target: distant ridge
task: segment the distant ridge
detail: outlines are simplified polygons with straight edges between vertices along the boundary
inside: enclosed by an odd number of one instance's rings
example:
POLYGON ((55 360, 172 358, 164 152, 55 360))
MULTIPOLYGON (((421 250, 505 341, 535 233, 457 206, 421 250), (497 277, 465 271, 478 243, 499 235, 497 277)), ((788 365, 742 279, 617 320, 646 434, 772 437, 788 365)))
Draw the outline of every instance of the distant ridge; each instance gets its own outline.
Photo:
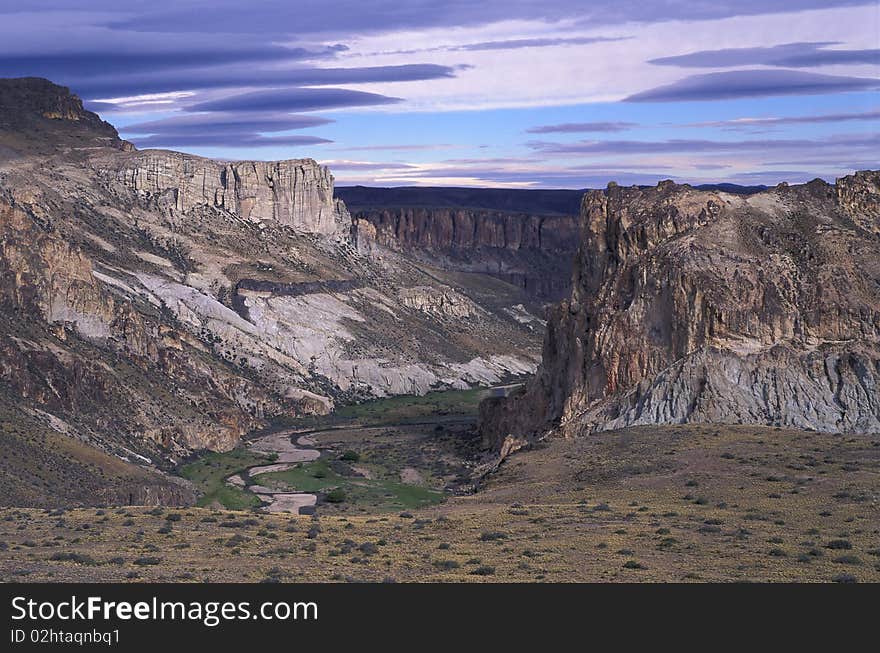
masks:
POLYGON ((418 208, 446 208, 479 209, 527 213, 535 215, 578 215, 583 190, 560 190, 439 187, 399 187, 389 188, 358 186, 336 187, 336 196, 344 201, 350 210, 356 211, 362 209, 395 207, 418 208))
MULTIPOLYGON (((592 189, 520 189, 441 187, 371 187, 359 186, 336 186, 336 196, 344 201, 351 211, 378 208, 448 208, 493 210, 541 215, 578 215, 583 194, 592 189)), ((763 185, 744 186, 728 183, 695 185, 698 190, 727 192, 742 195, 749 195, 768 189, 763 185)))
POLYGON ((133 150, 134 146, 120 138, 115 128, 94 113, 84 109, 81 99, 67 88, 41 78, 27 77, 10 79, 0 79, 0 159, 31 155, 50 155, 65 152, 86 151, 107 147, 120 150, 133 150))

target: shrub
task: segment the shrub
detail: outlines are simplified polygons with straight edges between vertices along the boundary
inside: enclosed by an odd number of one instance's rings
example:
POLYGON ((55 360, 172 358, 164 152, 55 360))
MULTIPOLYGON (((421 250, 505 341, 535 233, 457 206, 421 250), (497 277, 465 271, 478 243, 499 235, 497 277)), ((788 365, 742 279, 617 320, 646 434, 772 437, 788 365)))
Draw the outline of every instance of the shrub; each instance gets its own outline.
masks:
POLYGON ((495 571, 494 567, 486 565, 481 565, 475 569, 470 572, 471 575, 485 576, 494 575, 495 571))
POLYGON ((460 563, 454 560, 436 560, 431 564, 438 569, 444 571, 449 571, 460 567, 460 563))
POLYGON ((623 568, 629 569, 642 570, 647 568, 642 564, 637 561, 633 560, 628 560, 623 564, 623 568))
POLYGON ((235 535, 229 538, 223 545, 228 548, 233 548, 237 547, 246 542, 246 538, 239 534, 235 534, 235 535))
POLYGON ((348 462, 360 462, 360 455, 356 452, 352 450, 347 450, 340 456, 340 460, 348 462))
POLYGON ((378 549, 377 545, 370 542, 366 542, 358 546, 358 550, 362 553, 366 555, 374 555, 378 553, 378 549))
POLYGON ((830 541, 826 544, 826 548, 834 550, 852 550, 852 545, 848 540, 842 539, 836 539, 830 541))
POLYGON ((858 582, 857 578, 851 574, 844 573, 834 576, 832 580, 836 583, 842 583, 849 584, 858 582))
POLYGON ((507 537, 504 533, 496 531, 490 532, 483 532, 480 536, 480 541, 495 541, 504 539, 507 537))
POLYGON ((861 559, 854 555, 844 555, 838 557, 834 559, 834 562, 839 564, 856 565, 861 565, 862 563, 861 559))
POLYGON ((133 563, 140 566, 152 566, 161 564, 162 560, 161 558, 154 556, 144 556, 137 558, 133 563))
POLYGON ((69 561, 78 564, 93 566, 99 563, 89 555, 73 552, 55 552, 49 559, 53 561, 69 561))
POLYGON ((347 500, 347 495, 345 491, 341 488, 336 488, 328 493, 326 496, 326 500, 331 503, 341 503, 347 500))

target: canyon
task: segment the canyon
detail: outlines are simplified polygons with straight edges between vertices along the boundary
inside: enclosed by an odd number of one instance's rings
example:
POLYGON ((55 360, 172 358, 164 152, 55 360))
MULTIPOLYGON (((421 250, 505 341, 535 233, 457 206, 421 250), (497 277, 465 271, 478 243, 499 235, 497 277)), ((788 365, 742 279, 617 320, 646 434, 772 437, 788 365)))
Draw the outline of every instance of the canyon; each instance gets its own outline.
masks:
MULTIPOLYGON (((340 410, 403 395, 411 398, 497 386, 479 405, 479 435, 487 455, 460 460, 452 488, 473 488, 509 454, 553 435, 578 436, 602 431, 686 423, 763 426, 851 434, 880 432, 880 173, 865 171, 838 180, 766 189, 721 185, 696 188, 665 181, 653 187, 609 187, 603 191, 506 191, 487 189, 336 189, 332 172, 310 159, 226 162, 166 150, 137 150, 64 88, 42 79, 0 80, 0 419, 5 455, 0 464, 0 493, 10 505, 193 503, 205 494, 179 472, 204 452, 239 452, 248 436, 278 433, 297 420, 330 419, 340 410)), ((262 458, 240 469, 266 467, 262 458)))
MULTIPOLYGON (((347 207, 335 197, 332 173, 312 160, 221 162, 164 150, 137 151, 66 89, 42 79, 0 81, 0 388, 5 428, 14 435, 1 471, 5 495, 32 504, 52 503, 62 493, 55 475, 27 460, 37 438, 60 438, 86 447, 50 448, 51 465, 80 469, 83 451, 96 452, 75 499, 97 501, 125 483, 108 471, 167 489, 168 497, 186 493, 168 472, 196 451, 234 449, 242 436, 277 419, 327 413, 340 403, 497 383, 533 373, 538 363, 542 324, 538 305, 519 287, 478 271, 445 270, 402 252, 369 253, 357 248, 347 207)), ((135 490, 126 495, 158 497, 162 492, 135 490)))
POLYGON ((490 189, 424 189, 414 188, 392 189, 367 189, 354 187, 339 190, 353 214, 353 233, 356 245, 363 252, 390 250, 406 253, 447 269, 488 274, 519 287, 537 302, 551 302, 561 300, 569 291, 571 262, 576 248, 578 226, 577 211, 581 191, 524 191, 500 192, 490 189))

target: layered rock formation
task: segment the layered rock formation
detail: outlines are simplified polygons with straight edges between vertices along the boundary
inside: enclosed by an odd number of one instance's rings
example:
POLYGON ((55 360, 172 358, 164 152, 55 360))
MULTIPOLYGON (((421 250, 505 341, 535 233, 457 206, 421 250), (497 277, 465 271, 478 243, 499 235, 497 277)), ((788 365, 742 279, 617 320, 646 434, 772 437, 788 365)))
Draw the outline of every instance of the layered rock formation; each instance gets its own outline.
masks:
POLYGON ((256 161, 223 163, 170 151, 144 151, 132 155, 120 166, 115 160, 113 171, 117 181, 159 202, 166 197, 169 208, 177 212, 187 212, 198 207, 207 206, 226 211, 249 221, 272 220, 301 232, 328 235, 346 235, 349 228, 347 213, 333 198, 333 177, 328 169, 309 159, 301 159, 267 162, 256 161))
POLYGON ((354 211, 353 232, 359 251, 370 252, 391 249, 421 256, 450 269, 491 274, 523 289, 537 299, 558 300, 568 291, 570 279, 570 264, 577 243, 577 217, 561 215, 538 215, 488 209, 396 207, 362 209, 354 211))
POLYGON ((487 402, 482 408, 482 428, 488 444, 505 453, 559 426, 566 435, 633 425, 692 422, 749 423, 854 433, 880 432, 880 246, 878 212, 880 205, 880 172, 862 172, 829 185, 819 180, 800 186, 783 186, 747 197, 700 191, 666 182, 648 190, 610 185, 606 192, 590 192, 584 198, 581 217, 581 245, 574 264, 572 296, 554 311, 545 339, 543 361, 536 378, 515 397, 487 402))

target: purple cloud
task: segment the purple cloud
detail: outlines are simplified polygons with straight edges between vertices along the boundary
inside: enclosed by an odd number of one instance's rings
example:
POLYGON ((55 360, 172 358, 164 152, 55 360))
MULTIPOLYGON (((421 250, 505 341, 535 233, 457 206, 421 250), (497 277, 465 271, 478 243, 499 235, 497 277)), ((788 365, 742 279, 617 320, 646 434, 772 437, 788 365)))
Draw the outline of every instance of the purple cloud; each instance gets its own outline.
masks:
POLYGON ((285 136, 265 137, 258 134, 237 134, 225 132, 214 133, 207 132, 198 134, 160 134, 144 137, 136 137, 129 139, 140 148, 216 147, 235 148, 255 148, 285 146, 298 146, 328 144, 334 141, 318 137, 295 135, 285 136))
POLYGON ((218 66, 210 68, 188 68, 138 73, 131 73, 71 78, 62 78, 64 82, 81 95, 92 97, 118 97, 183 90, 199 90, 225 88, 303 86, 319 86, 354 83, 419 81, 455 77, 455 68, 433 64, 405 64, 403 65, 344 68, 322 68, 304 67, 279 69, 248 66, 218 66))
MULTIPOLYGON (((486 0, 476 3, 469 0, 418 0, 407 2, 396 0, 337 0, 331 4, 323 0, 300 0, 293 4, 285 0, 261 0, 258 12, 251 4, 233 0, 214 0, 208 12, 202 5, 157 0, 139 5, 108 24, 111 28, 147 32, 175 32, 198 31, 208 33, 274 35, 287 32, 303 35, 347 32, 365 33, 436 27, 477 26, 501 20, 537 20, 549 22, 568 20, 591 26, 637 22, 650 23, 674 20, 716 19, 740 15, 756 15, 840 6, 855 6, 869 4, 870 0, 724 0, 713 2, 682 2, 678 0, 658 0, 647 4, 639 0, 619 0, 611 4, 576 0, 561 0, 554 2, 535 2, 531 0, 486 0)), ((118 4, 105 0, 92 0, 91 5, 118 12, 118 4)), ((68 8, 61 0, 36 0, 35 5, 68 8)))
POLYGON ((732 48, 724 49, 699 51, 681 55, 651 59, 649 63, 682 67, 710 68, 717 67, 735 67, 747 65, 761 65, 794 68, 847 64, 880 64, 880 49, 838 50, 827 50, 828 46, 837 45, 837 42, 801 42, 769 47, 732 48))
POLYGON ((552 125, 546 125, 534 127, 527 130, 527 133, 541 134, 552 133, 585 133, 590 132, 605 133, 625 131, 638 126, 638 123, 626 122, 586 122, 582 123, 567 123, 552 125))
POLYGON ((717 127, 732 131, 761 130, 772 127, 802 124, 812 124, 835 123, 857 121, 867 121, 871 122, 880 120, 880 109, 857 113, 841 113, 801 116, 749 118, 693 123, 683 126, 690 127, 717 127))
POLYGON ((540 47, 546 47, 562 45, 579 45, 626 40, 632 37, 573 37, 567 38, 561 37, 559 38, 539 38, 504 40, 480 42, 447 48, 443 48, 452 51, 472 51, 505 50, 540 47))
POLYGON ((346 147, 345 151, 425 151, 447 149, 456 147, 450 144, 374 144, 376 145, 346 147))
POLYGON ((685 139, 675 139, 660 141, 617 140, 613 141, 583 141, 571 143, 561 143, 541 141, 532 141, 527 145, 542 154, 551 155, 580 155, 603 154, 620 155, 662 153, 719 153, 742 152, 763 152, 774 150, 816 151, 821 148, 830 148, 834 147, 847 151, 858 149, 880 149, 880 134, 867 133, 812 140, 808 139, 756 139, 732 141, 685 139))
POLYGON ((135 73, 184 68, 196 68, 229 64, 281 62, 311 60, 333 56, 338 52, 347 48, 342 45, 322 46, 315 48, 291 48, 272 45, 254 45, 235 42, 225 43, 187 45, 184 39, 178 38, 169 41, 157 38, 154 43, 136 44, 127 49, 96 45, 94 49, 87 51, 75 50, 51 54, 0 52, 0 76, 41 76, 67 80, 71 77, 101 76, 113 73, 127 76, 135 73))
POLYGON ((382 105, 392 104, 402 102, 401 98, 392 97, 367 92, 335 88, 287 88, 260 91, 235 95, 220 99, 199 103, 186 108, 190 111, 313 111, 317 110, 382 105))
POLYGON ((710 73, 691 76, 674 83, 631 95, 624 100, 630 102, 668 102, 722 100, 780 95, 803 95, 844 92, 874 89, 880 86, 880 80, 865 78, 831 75, 789 70, 743 70, 710 73))
POLYGON ((175 134, 188 135, 193 133, 206 132, 217 133, 225 131, 247 129, 254 132, 277 132, 321 126, 335 121, 329 119, 313 116, 278 113, 261 114, 216 112, 203 114, 189 114, 163 119, 126 125, 122 130, 130 134, 175 134))
POLYGON ((410 170, 418 168, 412 164, 400 163, 362 162, 356 161, 331 161, 322 162, 322 164, 330 167, 334 172, 339 171, 359 171, 382 170, 410 170))

